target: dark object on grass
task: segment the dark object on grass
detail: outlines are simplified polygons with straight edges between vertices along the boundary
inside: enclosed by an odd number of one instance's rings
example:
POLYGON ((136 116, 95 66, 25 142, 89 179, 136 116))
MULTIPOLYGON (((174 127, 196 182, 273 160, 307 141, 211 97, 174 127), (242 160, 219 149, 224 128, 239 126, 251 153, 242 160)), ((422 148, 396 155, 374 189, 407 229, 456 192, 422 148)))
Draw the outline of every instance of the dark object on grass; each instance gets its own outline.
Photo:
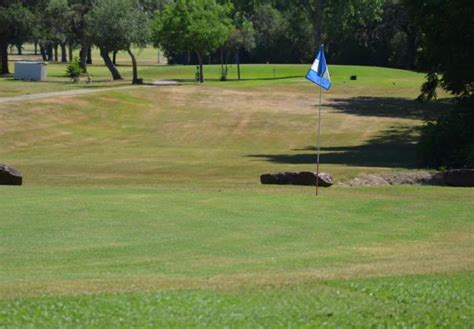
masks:
POLYGON ((474 187, 474 169, 453 169, 455 170, 450 170, 445 172, 444 175, 444 180, 446 185, 460 187, 474 187))
MULTIPOLYGON (((304 185, 315 186, 318 177, 316 172, 310 172, 305 171, 301 172, 283 172, 272 174, 265 174, 261 175, 260 180, 262 184, 268 184, 291 185, 304 185)), ((319 186, 324 187, 328 187, 332 185, 332 178, 330 174, 326 173, 319 173, 319 186)))
POLYGON ((22 175, 15 169, 6 165, 2 164, 0 164, 0 185, 22 185, 22 175))
POLYGON ((357 75, 351 75, 350 78, 350 80, 357 80, 357 75))

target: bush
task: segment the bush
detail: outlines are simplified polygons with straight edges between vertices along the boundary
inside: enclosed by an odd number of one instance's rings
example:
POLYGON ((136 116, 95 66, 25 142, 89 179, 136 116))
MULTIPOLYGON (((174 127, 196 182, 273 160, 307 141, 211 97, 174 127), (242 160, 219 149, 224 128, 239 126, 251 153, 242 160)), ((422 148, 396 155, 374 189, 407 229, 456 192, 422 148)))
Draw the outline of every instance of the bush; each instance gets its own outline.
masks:
POLYGON ((474 110, 467 107, 453 109, 448 115, 426 125, 422 130, 418 149, 423 165, 434 168, 438 168, 442 167, 449 168, 474 168, 474 110))
POLYGON ((73 82, 78 82, 81 74, 82 72, 82 70, 80 66, 78 58, 76 57, 71 64, 68 65, 66 72, 66 76, 70 78, 73 82))

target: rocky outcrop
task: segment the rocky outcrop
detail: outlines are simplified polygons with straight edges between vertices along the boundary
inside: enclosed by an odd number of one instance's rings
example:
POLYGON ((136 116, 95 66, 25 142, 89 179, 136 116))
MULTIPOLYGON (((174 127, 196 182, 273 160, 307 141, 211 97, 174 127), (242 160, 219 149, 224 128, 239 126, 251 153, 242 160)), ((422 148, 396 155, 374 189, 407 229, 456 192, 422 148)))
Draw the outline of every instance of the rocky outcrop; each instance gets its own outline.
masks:
POLYGON ((456 169, 443 172, 418 170, 410 171, 379 174, 363 174, 349 181, 338 183, 337 186, 369 186, 392 185, 429 185, 467 187, 474 187, 474 169, 456 169))
POLYGON ((265 174, 261 175, 260 180, 262 184, 268 184, 291 185, 302 185, 315 186, 317 181, 319 176, 319 180, 318 185, 322 187, 328 187, 333 184, 331 175, 327 173, 319 173, 318 177, 317 172, 302 171, 304 172, 284 172, 269 174, 265 174))
POLYGON ((13 168, 3 164, 0 164, 0 185, 22 185, 22 176, 20 172, 13 168))

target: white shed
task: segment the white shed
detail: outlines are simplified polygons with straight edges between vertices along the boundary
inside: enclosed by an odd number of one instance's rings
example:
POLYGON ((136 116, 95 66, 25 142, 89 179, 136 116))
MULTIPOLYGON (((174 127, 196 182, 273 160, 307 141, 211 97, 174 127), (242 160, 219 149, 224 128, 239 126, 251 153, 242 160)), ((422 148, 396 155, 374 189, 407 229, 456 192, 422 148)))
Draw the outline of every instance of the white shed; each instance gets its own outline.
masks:
POLYGON ((15 67, 14 78, 19 80, 40 81, 45 81, 47 78, 47 62, 22 61, 15 62, 15 67))

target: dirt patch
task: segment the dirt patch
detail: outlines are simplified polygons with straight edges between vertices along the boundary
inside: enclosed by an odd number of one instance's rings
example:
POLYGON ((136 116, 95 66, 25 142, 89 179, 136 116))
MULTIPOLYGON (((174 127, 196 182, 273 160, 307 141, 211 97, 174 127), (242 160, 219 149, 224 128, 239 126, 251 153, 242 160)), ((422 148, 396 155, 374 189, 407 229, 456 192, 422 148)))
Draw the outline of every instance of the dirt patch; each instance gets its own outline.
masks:
POLYGON ((416 171, 412 171, 378 174, 364 174, 345 182, 341 182, 335 185, 338 186, 343 186, 347 187, 354 186, 369 186, 392 185, 445 185, 442 172, 433 171, 417 170, 416 171))

